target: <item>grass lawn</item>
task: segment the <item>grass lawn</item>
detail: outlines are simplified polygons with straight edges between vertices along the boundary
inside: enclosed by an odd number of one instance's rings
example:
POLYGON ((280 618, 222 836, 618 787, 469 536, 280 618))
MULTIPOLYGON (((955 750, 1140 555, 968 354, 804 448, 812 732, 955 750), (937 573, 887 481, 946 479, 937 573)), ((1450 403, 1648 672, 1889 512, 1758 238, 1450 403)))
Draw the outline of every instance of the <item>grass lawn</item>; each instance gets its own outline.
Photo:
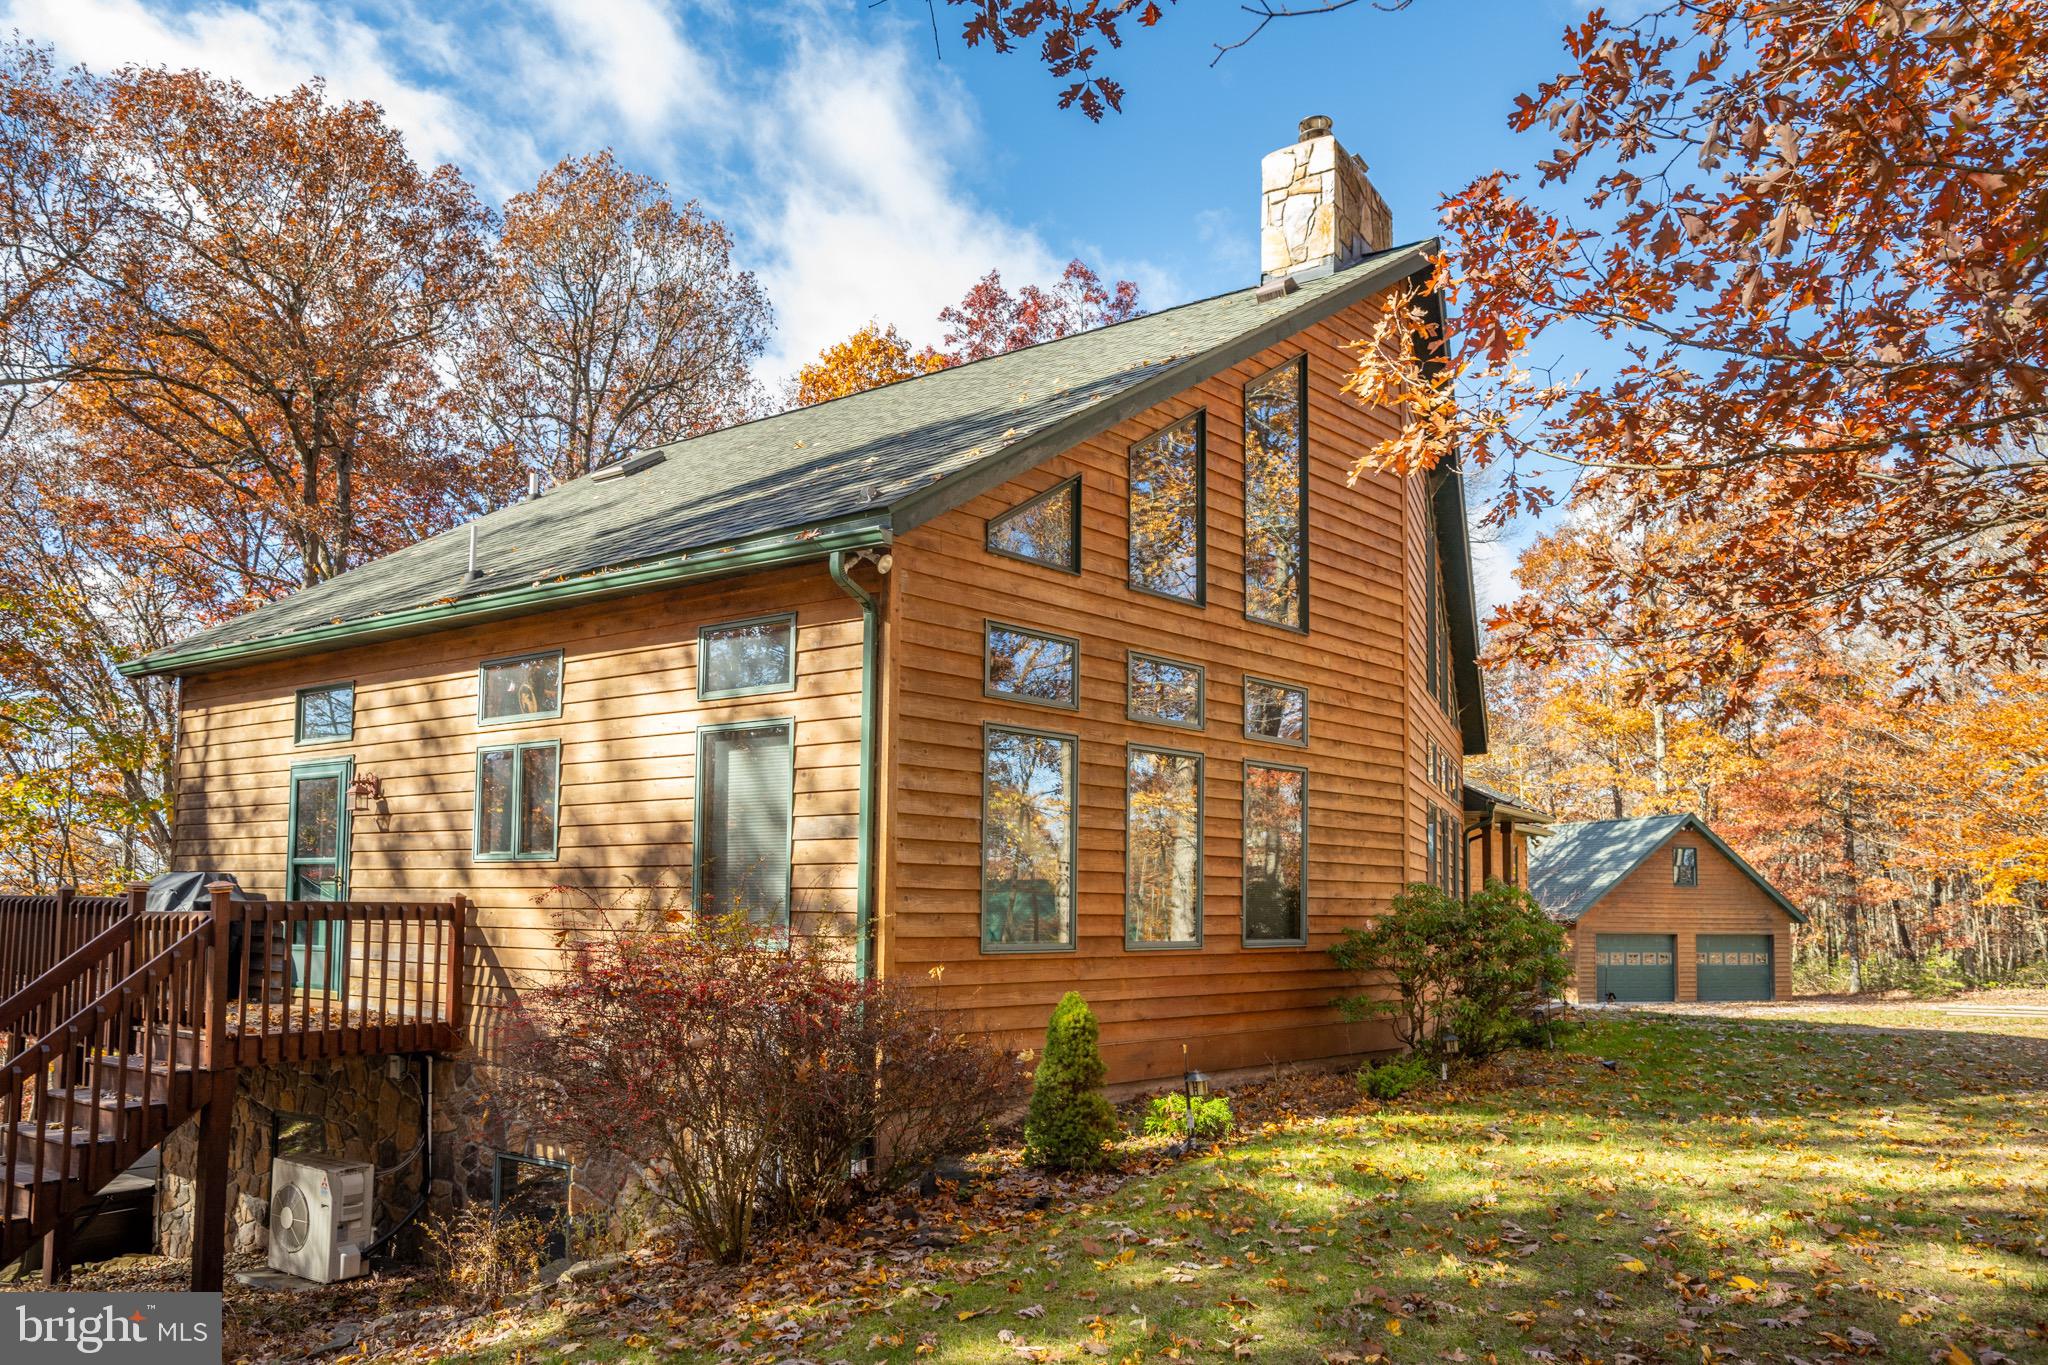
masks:
POLYGON ((1516 1056, 1392 1105, 1360 1103, 1284 1118, 1204 1156, 1022 1218, 980 1220, 967 1204, 950 1226, 959 1243, 908 1258, 847 1253, 822 1277, 758 1267, 711 1321, 620 1278, 585 1302, 477 1322, 472 1355, 436 1348, 434 1357, 478 1360, 999 1361, 1039 1360, 1472 1361, 1944 1361, 2048 1360, 2048 1041, 1986 1018, 1914 1013, 1910 1027, 1869 1019, 1802 1021, 1793 1006, 1756 1019, 1607 1014, 1584 1026, 1558 1053, 1516 1056))

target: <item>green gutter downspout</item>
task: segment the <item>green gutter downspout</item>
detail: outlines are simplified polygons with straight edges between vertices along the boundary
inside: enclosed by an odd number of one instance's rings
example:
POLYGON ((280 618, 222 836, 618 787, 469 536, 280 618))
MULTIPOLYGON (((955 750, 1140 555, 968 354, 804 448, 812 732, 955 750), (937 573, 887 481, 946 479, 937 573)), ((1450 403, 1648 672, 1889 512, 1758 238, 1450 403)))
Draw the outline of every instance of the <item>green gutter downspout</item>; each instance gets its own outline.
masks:
POLYGON ((827 563, 832 580, 861 607, 863 628, 858 798, 855 979, 866 981, 873 975, 873 947, 872 864, 875 742, 878 645, 876 604, 873 596, 852 581, 847 572, 847 550, 833 550, 827 563))

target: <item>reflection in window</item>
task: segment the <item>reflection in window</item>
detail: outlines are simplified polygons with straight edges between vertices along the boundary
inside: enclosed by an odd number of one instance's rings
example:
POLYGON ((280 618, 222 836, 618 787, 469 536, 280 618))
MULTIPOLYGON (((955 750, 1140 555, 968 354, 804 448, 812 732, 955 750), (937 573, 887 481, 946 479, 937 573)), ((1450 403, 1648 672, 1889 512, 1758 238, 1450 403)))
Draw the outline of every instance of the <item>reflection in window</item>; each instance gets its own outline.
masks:
POLYGON ((1201 941, 1201 758, 1195 755, 1133 747, 1128 756, 1126 935, 1131 944, 1195 946, 1201 941))
POLYGON ((1197 604, 1203 600, 1203 424, 1198 413, 1132 446, 1129 453, 1129 582, 1134 588, 1197 604))
POLYGON ((779 721, 762 724, 704 728, 699 731, 697 894, 699 907, 716 915, 744 911, 752 922, 777 933, 787 932, 791 902, 794 776, 792 723, 779 721))
POLYGON ((479 750, 477 776, 476 857, 489 859, 552 858, 556 851, 559 747, 553 740, 530 743, 487 747, 479 750))
POLYGON ((1128 657, 1127 710, 1132 719, 1200 730, 1204 725, 1204 671, 1201 667, 1132 652, 1128 657))
POLYGON ((1244 769, 1244 938, 1247 943, 1305 943, 1306 773, 1300 769, 1247 763, 1244 769))
POLYGON ((289 860, 289 898, 296 900, 336 900, 345 897, 345 848, 346 842, 345 769, 335 766, 293 772, 292 781, 291 838, 289 860))
POLYGON ((1697 848, 1689 846, 1674 847, 1674 885, 1687 887, 1696 886, 1698 882, 1697 848))
POLYGON ((1306 745, 1308 740, 1307 693, 1303 688, 1247 677, 1244 683, 1244 731, 1247 736, 1295 745, 1306 745))
POLYGON ((1074 944, 1076 743, 1069 738, 990 726, 985 740, 982 851, 982 903, 984 944, 991 948, 1066 948, 1074 944))
POLYGON ((1303 411, 1303 361, 1297 361, 1247 385, 1245 392, 1245 612, 1249 618, 1295 629, 1306 629, 1306 469, 1303 411))
POLYGON ((985 686, 991 694, 1070 709, 1078 706, 1078 644, 1071 639, 989 622, 986 628, 985 653, 985 686))
POLYGON ((1071 479, 989 520, 986 530, 986 546, 993 552, 1072 572, 1078 571, 1079 514, 1080 504, 1079 479, 1071 479))
POLYGON ((480 720, 486 722, 559 716, 560 712, 561 654, 550 653, 488 662, 480 667, 480 720))
POLYGON ((354 689, 352 682, 330 686, 306 689, 297 694, 296 739, 301 744, 352 738, 354 689))
POLYGON ((788 690, 795 686, 795 618, 781 615, 775 618, 706 627, 699 632, 698 696, 703 699, 788 690))

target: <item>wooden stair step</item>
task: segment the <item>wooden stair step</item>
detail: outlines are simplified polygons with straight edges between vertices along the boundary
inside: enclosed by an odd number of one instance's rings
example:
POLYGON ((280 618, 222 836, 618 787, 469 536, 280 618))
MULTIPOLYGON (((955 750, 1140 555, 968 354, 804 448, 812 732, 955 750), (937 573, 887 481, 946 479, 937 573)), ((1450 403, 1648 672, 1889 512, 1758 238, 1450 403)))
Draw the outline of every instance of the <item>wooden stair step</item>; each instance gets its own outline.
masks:
POLYGON ((66 1178, 82 1178, 90 1173, 92 1158, 98 1153, 113 1150, 119 1140, 112 1132, 104 1131, 96 1135, 86 1126, 41 1125, 24 1121, 15 1126, 21 1138, 17 1153, 40 1146, 42 1162, 60 1172, 66 1178))
POLYGON ((103 1056, 93 1058, 93 1080, 96 1088, 109 1094, 118 1091, 132 1098, 146 1097, 151 1104, 167 1104, 169 1099, 170 1064, 159 1057, 145 1071, 143 1056, 129 1055, 125 1057, 103 1056))

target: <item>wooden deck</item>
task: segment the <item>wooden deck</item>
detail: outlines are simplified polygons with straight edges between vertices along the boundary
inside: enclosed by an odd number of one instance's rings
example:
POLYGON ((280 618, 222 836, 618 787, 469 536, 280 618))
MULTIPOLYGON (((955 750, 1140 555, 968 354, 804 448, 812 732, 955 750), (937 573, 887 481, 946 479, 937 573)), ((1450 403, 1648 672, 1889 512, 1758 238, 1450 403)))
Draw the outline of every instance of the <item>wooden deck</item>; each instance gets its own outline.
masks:
POLYGON ((63 1235, 83 1203, 189 1118, 200 1118, 200 1165, 193 1262, 194 1288, 219 1289, 226 1236, 227 1125, 240 1069, 357 1056, 454 1050, 461 1044, 464 1001, 460 960, 468 903, 236 902, 218 885, 205 911, 146 915, 141 887, 124 898, 92 898, 88 915, 66 919, 76 901, 67 897, 0 897, 0 981, 18 983, 0 1002, 0 1039, 8 1059, 0 1074, 0 1111, 14 1119, 0 1134, 0 1168, 8 1177, 0 1220, 0 1266, 11 1263, 43 1236, 46 1279, 64 1273, 63 1235))

